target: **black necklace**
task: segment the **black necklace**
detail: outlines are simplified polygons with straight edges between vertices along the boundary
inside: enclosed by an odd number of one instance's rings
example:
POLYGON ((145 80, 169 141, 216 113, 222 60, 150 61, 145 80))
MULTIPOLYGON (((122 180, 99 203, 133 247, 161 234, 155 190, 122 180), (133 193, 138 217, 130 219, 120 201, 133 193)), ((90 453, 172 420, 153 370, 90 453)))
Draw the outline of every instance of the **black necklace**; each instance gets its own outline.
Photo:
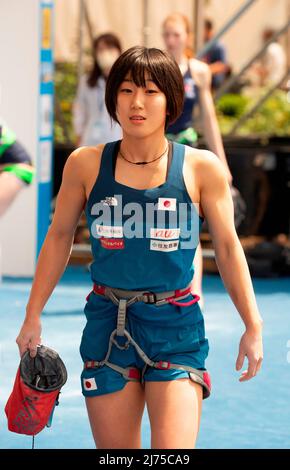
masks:
POLYGON ((145 165, 156 161, 160 159, 167 153, 168 149, 168 143, 167 141, 167 145, 166 149, 161 155, 150 161, 134 162, 131 161, 126 158, 121 151, 121 149, 119 149, 119 152, 122 158, 126 161, 132 164, 139 165, 145 165))

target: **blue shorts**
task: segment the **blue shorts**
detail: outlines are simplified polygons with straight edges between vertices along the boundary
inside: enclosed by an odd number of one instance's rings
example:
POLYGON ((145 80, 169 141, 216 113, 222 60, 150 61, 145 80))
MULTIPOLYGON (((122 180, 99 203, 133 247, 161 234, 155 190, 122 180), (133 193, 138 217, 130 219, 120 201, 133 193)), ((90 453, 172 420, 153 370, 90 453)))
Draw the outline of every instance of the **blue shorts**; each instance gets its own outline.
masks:
MULTIPOLYGON (((159 306, 137 302, 127 308, 126 328, 132 337, 151 360, 156 361, 169 361, 174 364, 185 365, 205 371, 205 360, 208 355, 209 347, 207 338, 205 338, 204 319, 198 303, 184 307, 168 304, 159 306)), ((83 362, 90 361, 100 361, 104 359, 108 349, 110 335, 116 327, 117 319, 117 306, 110 300, 93 292, 89 296, 84 310, 87 320, 82 336, 80 347, 80 352, 83 362)), ((114 370, 106 365, 97 368, 83 369, 81 376, 82 392, 84 396, 97 396, 121 390, 126 384, 128 380, 119 372, 114 370), (90 390, 85 384, 89 384, 90 390)), ((113 345, 110 356, 108 361, 123 367, 137 367, 141 372, 145 364, 136 351, 134 346, 130 344, 128 349, 122 350, 113 345)), ((143 381, 166 381, 189 377, 189 372, 178 369, 158 369, 148 366, 145 371, 143 381)), ((118 336, 118 344, 124 344, 125 338, 118 336)), ((194 298, 191 294, 181 302, 187 302, 194 298)))

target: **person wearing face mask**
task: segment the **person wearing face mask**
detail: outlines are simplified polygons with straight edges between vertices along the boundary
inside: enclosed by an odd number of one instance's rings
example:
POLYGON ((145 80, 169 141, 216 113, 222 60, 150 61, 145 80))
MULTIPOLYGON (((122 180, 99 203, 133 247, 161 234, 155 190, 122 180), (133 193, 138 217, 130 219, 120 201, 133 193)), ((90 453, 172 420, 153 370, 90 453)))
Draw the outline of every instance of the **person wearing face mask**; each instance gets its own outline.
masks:
POLYGON ((116 123, 112 123, 106 109, 104 102, 106 79, 114 62, 118 58, 122 51, 121 45, 117 36, 110 33, 99 35, 93 42, 93 66, 87 75, 81 77, 73 107, 73 120, 74 130, 77 137, 76 142, 77 146, 97 145, 104 140, 111 141, 121 138, 122 134, 120 126, 116 123))

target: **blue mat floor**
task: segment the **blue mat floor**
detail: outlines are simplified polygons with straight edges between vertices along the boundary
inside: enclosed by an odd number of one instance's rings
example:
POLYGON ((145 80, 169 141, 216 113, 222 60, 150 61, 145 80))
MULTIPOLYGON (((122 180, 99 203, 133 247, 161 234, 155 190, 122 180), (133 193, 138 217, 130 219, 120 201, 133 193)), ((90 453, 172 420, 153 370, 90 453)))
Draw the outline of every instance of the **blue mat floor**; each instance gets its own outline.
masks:
MULTIPOLYGON (((210 343, 210 351, 206 366, 212 375, 213 391, 211 397, 203 402, 203 411, 197 448, 290 448, 290 278, 270 279, 253 279, 259 309, 264 319, 264 360, 262 369, 257 377, 243 384, 238 381, 239 374, 235 370, 235 365, 240 337, 243 331, 243 325, 235 308, 226 292, 219 276, 205 275, 203 282, 205 298, 205 319, 207 336, 210 343)), ((58 351, 66 364, 69 376, 68 381, 62 392, 60 405, 55 412, 52 427, 41 432, 36 438, 36 448, 94 448, 94 443, 91 434, 84 401, 81 394, 79 377, 82 365, 78 350, 82 331, 85 324, 85 318, 82 312, 86 297, 91 285, 88 272, 82 267, 69 267, 54 292, 46 307, 42 317, 43 335, 43 342, 58 351)), ((0 448, 31 448, 31 438, 8 432, 4 407, 12 388, 19 360, 18 350, 15 340, 23 320, 25 308, 31 284, 31 280, 5 278, 0 287, 0 448)), ((142 424, 142 448, 150 448, 150 428, 146 408, 142 424)))

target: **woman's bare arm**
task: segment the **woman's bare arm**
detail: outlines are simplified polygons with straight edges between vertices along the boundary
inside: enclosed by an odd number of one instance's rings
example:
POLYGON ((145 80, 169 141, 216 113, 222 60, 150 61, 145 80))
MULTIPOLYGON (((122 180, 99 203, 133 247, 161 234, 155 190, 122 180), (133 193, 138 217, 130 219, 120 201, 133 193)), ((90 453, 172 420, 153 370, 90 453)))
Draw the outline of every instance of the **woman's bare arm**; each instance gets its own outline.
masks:
POLYGON ((70 254, 76 227, 85 203, 85 191, 84 186, 81 180, 81 167, 78 154, 80 150, 75 150, 68 159, 64 169, 62 184, 58 195, 54 217, 42 247, 39 257, 32 287, 27 307, 27 315, 39 315, 62 274, 67 264, 70 254))
POLYGON ((232 198, 224 167, 213 153, 205 151, 199 167, 200 199, 203 212, 207 220, 214 247, 216 262, 223 282, 246 327, 246 336, 241 342, 239 356, 237 362, 237 370, 241 368, 244 357, 247 356, 249 361, 249 370, 243 375, 245 380, 251 378, 259 369, 262 358, 262 351, 260 339, 262 324, 262 320, 257 305, 253 287, 245 255, 234 226, 234 214, 232 198))
POLYGON ((45 305, 63 272, 67 264, 70 254, 75 230, 86 200, 83 179, 83 169, 82 156, 80 155, 81 149, 77 149, 70 155, 64 168, 62 184, 58 195, 54 217, 44 242, 39 256, 35 274, 26 310, 26 315, 23 327, 17 339, 17 343, 19 347, 21 356, 29 348, 32 356, 36 354, 36 347, 40 340, 40 315, 45 305))

